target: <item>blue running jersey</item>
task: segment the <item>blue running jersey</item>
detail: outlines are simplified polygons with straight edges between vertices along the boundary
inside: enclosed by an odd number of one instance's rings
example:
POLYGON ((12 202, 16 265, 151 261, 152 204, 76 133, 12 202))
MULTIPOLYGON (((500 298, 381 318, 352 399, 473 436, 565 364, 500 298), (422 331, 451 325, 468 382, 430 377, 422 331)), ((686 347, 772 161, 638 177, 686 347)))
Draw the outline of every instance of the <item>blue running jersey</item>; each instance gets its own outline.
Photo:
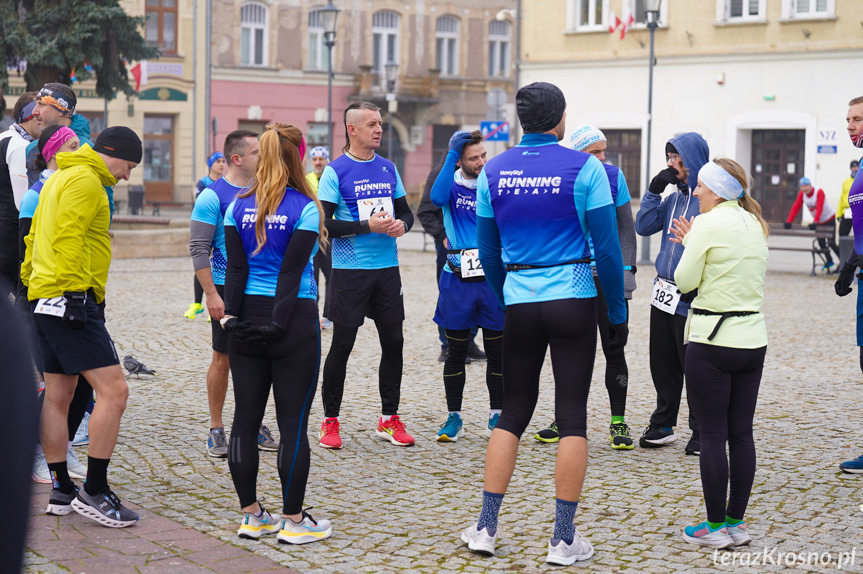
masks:
MULTIPOLYGON (((605 170, 609 181, 612 199, 614 206, 618 207, 622 206, 631 201, 631 196, 623 173, 617 166, 606 164, 602 164, 605 170)), ((592 238, 588 237, 590 248, 590 254, 593 266, 595 266, 595 253, 592 238)), ((623 269, 630 269, 627 265, 623 269)))
POLYGON ((848 199, 852 214, 852 225, 854 233, 854 240, 855 250, 858 255, 863 254, 863 177, 855 177, 850 189, 848 199))
POLYGON ((565 262, 589 257, 590 251, 586 233, 586 211, 613 204, 607 173, 600 161, 590 154, 569 149, 541 137, 524 139, 538 142, 533 144, 523 142, 489 161, 479 176, 476 216, 494 219, 500 232, 503 263, 551 266, 546 268, 507 272, 503 290, 506 305, 571 298, 589 298, 597 295, 589 264, 558 265, 565 262))
MULTIPOLYGON (((326 166, 319 183, 318 199, 338 205, 333 218, 343 221, 360 221, 360 209, 358 201, 387 197, 391 203, 407 194, 394 163, 377 155, 368 161, 358 161, 345 154, 326 166)), ((347 237, 332 238, 332 267, 342 269, 380 269, 399 266, 396 239, 381 233, 369 233, 347 237)))
POLYGON ((56 170, 45 169, 41 173, 39 179, 27 190, 22 198, 19 210, 19 219, 33 218, 37 206, 39 201, 39 195, 46 181, 56 170))
MULTIPOLYGON (((319 211, 314 201, 292 188, 287 188, 283 199, 275 212, 267 217, 266 238, 268 239, 259 253, 252 255, 257 247, 255 232, 257 209, 255 196, 236 199, 228 208, 225 217, 225 225, 237 228, 243 243, 248 261, 249 272, 244 294, 275 297, 278 279, 287 246, 294 232, 300 230, 319 232, 319 211)), ((297 298, 317 299, 317 286, 314 279, 312 259, 317 251, 316 245, 303 272, 297 298)))
POLYGON ((192 220, 216 226, 212 241, 212 250, 210 258, 211 264, 211 271, 214 284, 219 285, 225 285, 225 271, 227 262, 225 250, 224 227, 225 214, 228 207, 238 194, 245 192, 249 188, 243 188, 232 185, 223 177, 201 192, 196 199, 191 217, 192 220))
MULTIPOLYGON (((459 184, 454 181, 451 187, 450 201, 442 207, 446 236, 451 250, 472 249, 477 248, 477 233, 476 212, 477 190, 469 188, 459 184)), ((458 268, 461 264, 460 257, 456 254, 451 254, 446 257, 458 268)), ((452 273, 449 266, 445 265, 442 271, 452 273)))

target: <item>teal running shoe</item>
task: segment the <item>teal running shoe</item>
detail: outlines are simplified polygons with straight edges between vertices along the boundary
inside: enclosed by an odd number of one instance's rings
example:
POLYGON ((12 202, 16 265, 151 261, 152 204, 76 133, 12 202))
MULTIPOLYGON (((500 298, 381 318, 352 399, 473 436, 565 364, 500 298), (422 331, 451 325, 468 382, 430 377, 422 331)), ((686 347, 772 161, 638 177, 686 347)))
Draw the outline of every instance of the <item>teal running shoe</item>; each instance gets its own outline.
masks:
POLYGON ((487 435, 490 437, 500 418, 500 413, 495 413, 490 415, 487 428, 487 435))
POLYGON ((439 442, 455 442, 464 435, 462 419, 458 413, 449 413, 447 420, 441 427, 437 434, 436 440, 439 442))
POLYGON ((728 533, 728 529, 724 525, 715 530, 711 529, 706 521, 696 526, 686 526, 683 532, 683 537, 686 541, 697 545, 720 549, 727 548, 734 545, 734 541, 728 533))

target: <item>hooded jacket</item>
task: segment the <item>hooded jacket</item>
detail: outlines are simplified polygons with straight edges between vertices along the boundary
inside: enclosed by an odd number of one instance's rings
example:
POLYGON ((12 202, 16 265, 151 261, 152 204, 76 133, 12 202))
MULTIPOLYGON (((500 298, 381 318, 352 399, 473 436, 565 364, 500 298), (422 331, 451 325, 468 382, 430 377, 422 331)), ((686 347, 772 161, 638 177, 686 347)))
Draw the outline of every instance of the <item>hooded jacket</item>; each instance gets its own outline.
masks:
MULTIPOLYGON (((26 153, 28 184, 28 188, 38 181, 41 173, 35 166, 35 159, 38 152, 38 138, 28 144, 26 149, 26 153)), ((79 114, 74 114, 71 119, 70 128, 79 137, 80 147, 87 143, 92 145, 90 140, 91 132, 89 122, 85 117, 79 114)))
MULTIPOLYGON (((699 215, 700 211, 699 200, 691 194, 697 185, 697 175, 702 166, 709 160, 709 147, 703 137, 693 132, 687 132, 674 137, 668 140, 678 152, 688 175, 686 185, 678 181, 678 189, 665 197, 655 193, 647 193, 643 196, 640 208, 636 217, 635 228, 637 233, 642 236, 649 236, 661 231, 662 237, 659 254, 656 256, 655 265, 658 277, 673 281, 675 271, 684 250, 683 246, 669 240, 674 236, 671 231, 672 221, 682 216, 689 218, 699 215)), ((682 300, 677 307, 676 314, 686 316, 690 305, 682 300)))
POLYGON ((111 258, 111 245, 108 231, 111 217, 108 198, 104 187, 115 185, 117 181, 101 158, 88 144, 75 151, 56 154, 58 171, 45 182, 32 222, 30 233, 26 236, 26 256, 21 268, 22 283, 28 287, 28 297, 30 301, 61 296, 67 292, 82 292, 92 288, 98 304, 105 299, 105 289, 111 258))

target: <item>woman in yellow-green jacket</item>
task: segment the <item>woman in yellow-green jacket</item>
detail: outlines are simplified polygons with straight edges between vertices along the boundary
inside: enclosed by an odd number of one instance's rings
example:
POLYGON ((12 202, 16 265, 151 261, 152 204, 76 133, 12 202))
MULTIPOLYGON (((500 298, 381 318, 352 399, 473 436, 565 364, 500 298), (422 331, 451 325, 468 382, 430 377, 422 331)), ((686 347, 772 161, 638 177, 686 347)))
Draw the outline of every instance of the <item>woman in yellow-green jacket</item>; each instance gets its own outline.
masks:
POLYGON ((690 543, 717 548, 749 544, 752 540, 747 532, 744 517, 754 479, 756 460, 752 426, 767 345, 766 326, 762 312, 764 279, 767 267, 769 229, 761 214, 761 207, 747 192, 750 180, 744 169, 732 160, 720 157, 704 165, 698 173, 698 185, 694 192, 700 203, 701 216, 688 221, 683 218, 674 221, 675 240, 686 247, 675 273, 675 282, 682 293, 698 290, 690 311, 685 367, 687 394, 701 433, 700 469, 708 521, 684 528, 683 537, 690 543), (725 454, 727 442, 730 460, 730 496, 726 502, 729 479, 729 461, 725 454))

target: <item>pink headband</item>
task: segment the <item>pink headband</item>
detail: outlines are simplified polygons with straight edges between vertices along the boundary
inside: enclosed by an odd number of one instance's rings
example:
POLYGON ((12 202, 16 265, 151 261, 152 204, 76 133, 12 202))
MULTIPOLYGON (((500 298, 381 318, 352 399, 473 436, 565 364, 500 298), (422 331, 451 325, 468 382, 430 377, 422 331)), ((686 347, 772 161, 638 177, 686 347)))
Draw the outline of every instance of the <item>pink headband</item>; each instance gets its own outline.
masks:
POLYGON ((47 163, 67 141, 77 136, 73 130, 68 127, 63 126, 54 133, 45 144, 42 149, 42 156, 47 163))
POLYGON ((299 151, 301 161, 303 161, 306 153, 306 144, 304 138, 301 137, 301 142, 298 149, 299 151))

